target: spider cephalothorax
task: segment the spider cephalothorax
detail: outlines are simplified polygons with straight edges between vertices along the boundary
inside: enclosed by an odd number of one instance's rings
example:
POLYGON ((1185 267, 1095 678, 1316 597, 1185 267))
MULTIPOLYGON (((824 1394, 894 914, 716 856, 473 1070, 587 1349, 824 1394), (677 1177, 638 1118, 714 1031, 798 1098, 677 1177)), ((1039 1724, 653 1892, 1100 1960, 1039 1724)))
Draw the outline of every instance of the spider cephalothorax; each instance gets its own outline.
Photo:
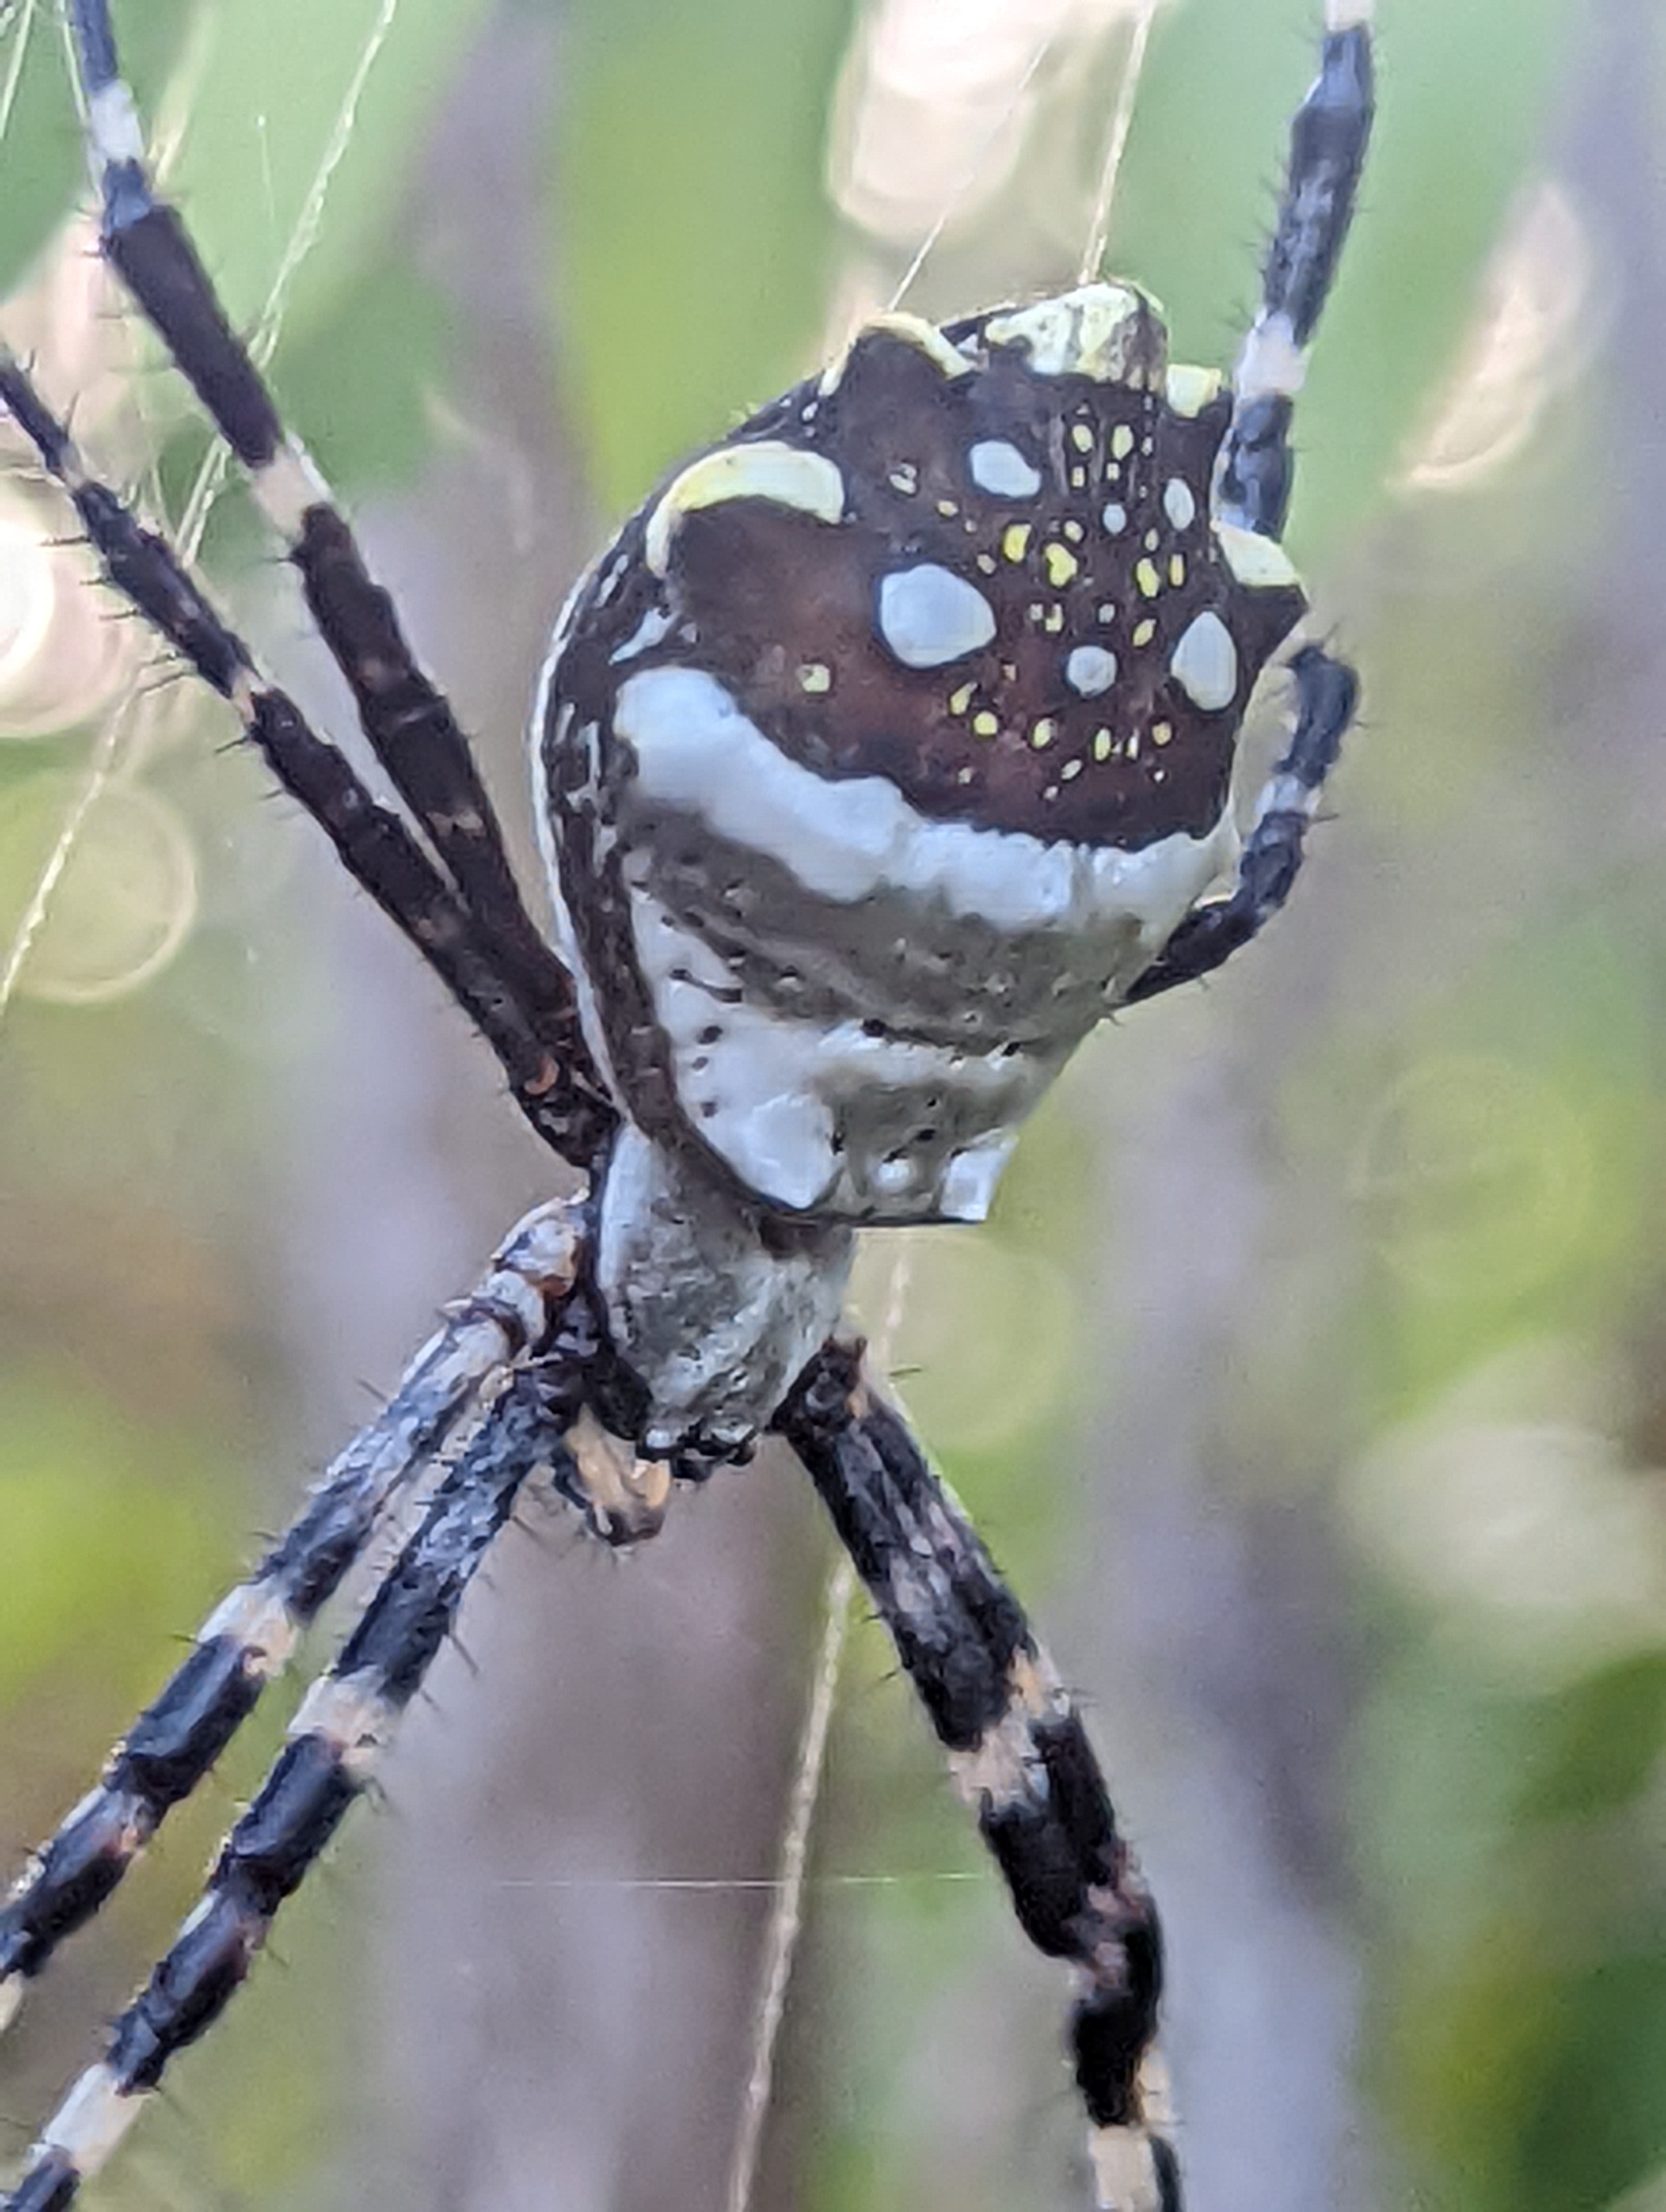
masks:
POLYGON ((0 2024, 211 1764, 353 1565, 396 1534, 400 1548, 210 1874, 206 1896, 37 2142, 1 2212, 65 2212, 181 2050, 214 2021, 377 1762, 526 1478, 544 1468, 598 1533, 630 1541, 656 1527, 672 1481, 775 1429, 806 1468, 920 1697, 1031 1942, 1072 1968, 1071 2051, 1102 2212, 1179 2212, 1180 2183, 1155 2041, 1162 1955, 1155 1909, 1122 1839, 1079 1712, 977 1537, 836 1326, 855 1225, 982 1216, 1026 1113, 1097 1019, 1217 967, 1282 905, 1354 702, 1352 673, 1313 643, 1286 651, 1290 735, 1240 841, 1231 790, 1236 740, 1254 685, 1301 620, 1304 601, 1281 549, 1293 399, 1350 218, 1372 112, 1369 0, 1328 0, 1320 75, 1299 110, 1259 311, 1231 378, 1168 366, 1161 319, 1142 292, 1104 283, 937 327, 894 313, 860 330, 840 359, 670 478, 578 586, 556 633, 535 735, 540 814, 558 910, 559 959, 524 905, 467 742, 220 307, 178 216, 154 195, 105 0, 67 0, 103 213, 101 245, 230 444, 295 567, 398 805, 385 805, 259 667, 173 552, 91 469, 23 364, 0 347, 0 402, 73 504, 112 580, 237 714, 246 736, 482 1032, 530 1125, 580 1176, 579 1189, 531 1214, 242 1585, 212 1611, 179 1666, 0 1907, 0 2024))

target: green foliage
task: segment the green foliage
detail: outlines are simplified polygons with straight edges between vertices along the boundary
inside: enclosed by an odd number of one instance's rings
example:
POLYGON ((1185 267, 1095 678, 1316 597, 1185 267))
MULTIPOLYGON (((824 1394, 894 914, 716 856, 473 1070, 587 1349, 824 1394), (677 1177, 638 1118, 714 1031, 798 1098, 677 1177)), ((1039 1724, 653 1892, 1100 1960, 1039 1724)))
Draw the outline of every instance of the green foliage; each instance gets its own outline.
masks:
POLYGON ((567 64, 569 112, 550 173, 551 301, 562 350, 564 388, 599 501, 615 513, 638 501, 660 471, 801 373, 817 344, 830 227, 820 190, 822 131, 832 74, 850 19, 850 0, 712 0, 697 9, 663 8, 654 0, 587 0, 575 9, 567 64))
POLYGON ((7 189, 0 198, 0 295, 15 287, 53 224, 68 206, 83 168, 80 139, 56 33, 45 8, 38 7, 0 43, 0 114, 7 154, 7 189))
POLYGON ((215 1534, 215 1470, 203 1440, 147 1431, 88 1395, 81 1378, 56 1377, 48 1370, 0 1376, 0 1520, 6 1530, 7 1604, 0 1620, 0 1705, 25 1695, 40 1669, 71 1663, 98 1679, 127 1665, 147 1623, 153 1632, 172 1632, 205 1579, 224 1559, 223 1540, 215 1534))
POLYGON ((192 9, 187 35, 167 86, 151 88, 149 112, 168 123, 170 101, 184 102, 190 118, 167 174, 235 325, 255 325, 302 213, 327 173, 327 212, 298 272, 283 323, 289 340, 301 338, 362 283, 386 246, 387 228, 441 93, 487 13, 484 0, 402 0, 384 43, 370 45, 384 0, 305 0, 277 10, 255 0, 217 0, 213 9, 192 9))

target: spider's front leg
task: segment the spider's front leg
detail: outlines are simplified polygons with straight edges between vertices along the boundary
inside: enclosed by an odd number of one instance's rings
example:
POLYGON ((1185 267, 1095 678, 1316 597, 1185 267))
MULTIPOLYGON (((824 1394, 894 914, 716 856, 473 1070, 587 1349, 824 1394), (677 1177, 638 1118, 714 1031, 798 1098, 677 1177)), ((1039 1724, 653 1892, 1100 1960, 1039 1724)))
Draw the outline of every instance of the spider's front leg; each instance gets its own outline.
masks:
MULTIPOLYGON (((1231 415, 1217 465, 1211 501, 1215 526, 1245 571, 1295 581, 1280 547, 1294 473, 1290 434, 1310 343, 1330 291, 1352 216, 1373 115, 1374 92, 1369 0, 1329 0, 1319 73, 1293 120, 1286 177, 1263 270, 1262 301, 1233 373, 1231 415)), ((1259 933, 1286 900, 1303 861, 1304 837, 1356 708, 1357 683, 1351 668, 1310 644, 1290 656, 1297 705, 1291 742, 1260 797, 1230 896, 1194 908, 1127 995, 1132 1004, 1209 973, 1259 933)))
POLYGON ((1228 896, 1199 903, 1183 919, 1160 954, 1128 989, 1126 1003, 1138 1003, 1210 973, 1259 933, 1287 900, 1304 860, 1304 842, 1355 709, 1358 687, 1353 670, 1320 647, 1307 646, 1295 653, 1289 665, 1297 696, 1292 738, 1264 787, 1238 862, 1234 888, 1228 896))
POLYGON ((1107 1788, 1077 1707, 969 1521, 927 1462, 901 1417, 876 1395, 862 1370, 860 1346, 834 1339, 811 1361, 775 1421, 809 1472, 947 1753, 952 1775, 1006 1881, 1021 1927, 1036 1948, 1073 1969, 1077 1993, 1070 2030, 1076 2081, 1089 2112, 1096 2203, 1103 2212, 1180 2212, 1180 2172, 1169 2139, 1166 2079, 1155 2046, 1163 1954, 1155 1905, 1117 1829, 1107 1788))
POLYGON ((281 784, 319 823, 348 870, 427 959, 501 1059, 520 1109, 562 1158, 587 1171, 604 1149, 614 1120, 579 1034, 571 977, 548 947, 520 896, 493 805, 448 701, 420 666, 403 633, 390 597, 370 574, 350 528, 304 447, 285 428, 252 349, 234 332, 179 213, 154 191, 137 105, 122 71, 107 0, 68 0, 64 16, 82 88, 88 158, 101 204, 100 246, 230 447, 300 577, 313 617, 353 696, 362 728, 408 811, 403 819, 376 805, 337 748, 309 727, 292 701, 268 683, 165 542, 135 522, 114 493, 92 476, 22 365, 0 348, 0 413, 10 413, 70 498, 113 583, 202 678, 228 700, 281 784))
MULTIPOLYGON (((1214 526, 1242 573, 1294 584, 1295 574, 1280 546, 1294 477, 1291 433, 1310 349, 1332 286, 1352 218, 1373 117, 1374 88, 1370 0, 1329 0, 1318 75, 1293 119, 1286 179, 1263 270, 1262 300, 1233 372, 1231 410, 1210 494, 1214 526)), ((1318 647, 1304 644, 1288 659, 1296 696, 1292 740, 1261 794, 1229 896, 1195 906, 1127 994, 1128 1004, 1148 999, 1210 972, 1254 938, 1286 902, 1302 864, 1305 836, 1355 710, 1358 686, 1353 670, 1318 647)))

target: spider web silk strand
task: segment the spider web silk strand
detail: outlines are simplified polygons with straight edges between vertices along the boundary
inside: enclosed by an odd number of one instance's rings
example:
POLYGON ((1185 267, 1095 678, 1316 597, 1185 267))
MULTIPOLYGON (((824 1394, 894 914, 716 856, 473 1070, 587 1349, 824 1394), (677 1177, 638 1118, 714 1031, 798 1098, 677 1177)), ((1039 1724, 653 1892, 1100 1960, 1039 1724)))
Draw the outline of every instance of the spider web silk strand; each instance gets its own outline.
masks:
POLYGON ((1146 56, 1151 30, 1159 0, 1142 0, 1131 32, 1115 111, 1107 140, 1091 222, 1078 273, 1078 283, 1086 284, 1098 276, 1105 253, 1117 182, 1129 135, 1146 56))
MULTIPOLYGON (((827 1741, 839 1690, 856 1579, 850 1557, 842 1552, 825 1583, 823 1630, 788 1800, 754 2014, 751 2057, 742 2098, 725 2201, 726 2212, 750 2212, 764 2124, 771 2101, 775 2058, 794 1960, 802 1929, 808 1848, 824 1778, 827 1741)), ((873 1340, 874 1358, 882 1367, 889 1364, 910 1277, 909 1250, 899 1243, 891 1258, 884 1318, 873 1340)))
POLYGON ((9 130, 37 12, 38 0, 23 0, 22 10, 15 25, 15 42, 3 82, 0 86, 0 144, 3 142, 9 130))
POLYGON ((1026 93, 1056 40, 1056 25, 1043 32, 999 118, 981 138, 962 173, 893 289, 886 305, 886 312, 896 313, 912 288, 960 204, 969 193, 1000 140, 1012 123, 1026 93))
MULTIPOLYGON (((1088 236, 1079 268, 1078 283, 1091 282, 1104 258, 1119 174, 1138 99, 1152 24, 1162 0, 1137 0, 1117 100, 1107 141, 1088 236)), ((964 197, 970 191, 1059 38, 1056 23, 1043 33, 1015 85, 1000 118, 982 139, 938 216, 926 233, 886 302, 888 313, 897 311, 916 281, 964 197)), ((1328 0, 1329 9, 1367 6, 1369 0, 1328 0)))
MULTIPOLYGON (((392 28, 402 0, 380 0, 301 209, 293 223, 249 344, 252 357, 262 369, 268 364, 278 340, 293 282, 319 239, 330 186, 352 137, 365 84, 392 28)), ((90 811, 112 781, 130 710, 124 701, 107 715, 81 784, 19 921, 0 969, 0 1022, 3 1019, 90 811)), ((200 464, 185 505, 179 536, 185 566, 192 565, 230 466, 230 449, 217 434, 200 464)), ((77 72, 70 70, 78 106, 84 116, 84 100, 77 72)))
MULTIPOLYGON (((3 1021, 23 970, 92 809, 112 782, 131 713, 130 699, 118 702, 105 717, 83 776, 15 928, 0 972, 0 1021, 3 1021)), ((88 122, 87 104, 67 9, 60 6, 58 15, 77 116, 84 131, 88 122)), ((188 509, 207 478, 216 450, 212 445, 199 467, 188 509)), ((193 548, 188 540, 185 548, 187 560, 192 557, 193 548)))
POLYGON ((727 2212, 750 2212, 763 2129, 772 2096, 775 2062, 796 1950, 801 1933, 808 1847, 824 1774, 827 1741, 846 1650, 855 1575, 848 1558, 842 1555, 829 1575, 825 1590, 824 1626, 810 1698, 802 1729, 782 1838, 753 2021, 752 2053, 741 2103, 725 2201, 727 2212))

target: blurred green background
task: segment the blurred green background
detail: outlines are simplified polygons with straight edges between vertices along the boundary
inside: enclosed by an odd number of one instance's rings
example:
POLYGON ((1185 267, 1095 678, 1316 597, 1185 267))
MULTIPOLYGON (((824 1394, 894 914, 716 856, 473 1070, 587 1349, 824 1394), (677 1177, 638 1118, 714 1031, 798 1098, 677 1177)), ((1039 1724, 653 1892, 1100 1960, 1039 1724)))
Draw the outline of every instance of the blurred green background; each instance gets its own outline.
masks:
MULTIPOLYGON (((894 1355, 908 1402, 1080 1689, 1170 1933, 1169 2034, 1194 2212, 1662 2212, 1666 2206, 1666 1257, 1657 1108, 1666 1078, 1666 14, 1619 0, 1382 0, 1380 122, 1360 216, 1302 408, 1293 545, 1325 628, 1365 672, 1365 712, 1292 915, 1219 981, 1107 1029, 1039 1117, 988 1231, 879 1240, 862 1279, 873 1324, 903 1293, 894 1355)), ((118 14, 161 166, 240 325, 275 331, 274 379, 479 742, 530 870, 520 735, 548 625, 576 568, 665 465, 796 375, 951 215, 909 304, 946 314, 1071 276, 1132 20, 1118 0, 156 0, 118 14)), ((461 1026, 198 700, 88 585, 61 515, 19 460, 0 470, 0 1851, 14 1863, 66 1807, 199 1619, 547 1173, 461 1026)), ((758 1946, 828 1553, 806 1486, 770 1461, 681 1503, 656 1544, 624 1563, 581 1545, 554 1508, 525 1510, 367 1818, 286 1917, 252 1987, 87 2201, 150 2208, 715 2208, 740 2101, 758 1946)), ((835 2211, 1085 2204, 1056 1976, 1021 1945, 877 1630, 862 1623, 851 1656, 757 2203, 835 2211)), ((1311 71, 1311 0, 1172 0, 1157 14, 1111 231, 1111 258, 1165 301, 1182 356, 1227 361, 1249 311, 1288 116, 1311 71)), ((0 13, 0 319, 106 471, 174 527, 189 527, 204 441, 73 224, 81 162, 52 11, 16 0, 0 13)), ((206 1854, 274 1746, 283 1711, 263 1717, 0 2048, 0 2157, 15 2154, 193 1894, 206 1854)), ((337 732, 346 717, 234 485, 210 515, 204 562, 264 654, 337 732)))

